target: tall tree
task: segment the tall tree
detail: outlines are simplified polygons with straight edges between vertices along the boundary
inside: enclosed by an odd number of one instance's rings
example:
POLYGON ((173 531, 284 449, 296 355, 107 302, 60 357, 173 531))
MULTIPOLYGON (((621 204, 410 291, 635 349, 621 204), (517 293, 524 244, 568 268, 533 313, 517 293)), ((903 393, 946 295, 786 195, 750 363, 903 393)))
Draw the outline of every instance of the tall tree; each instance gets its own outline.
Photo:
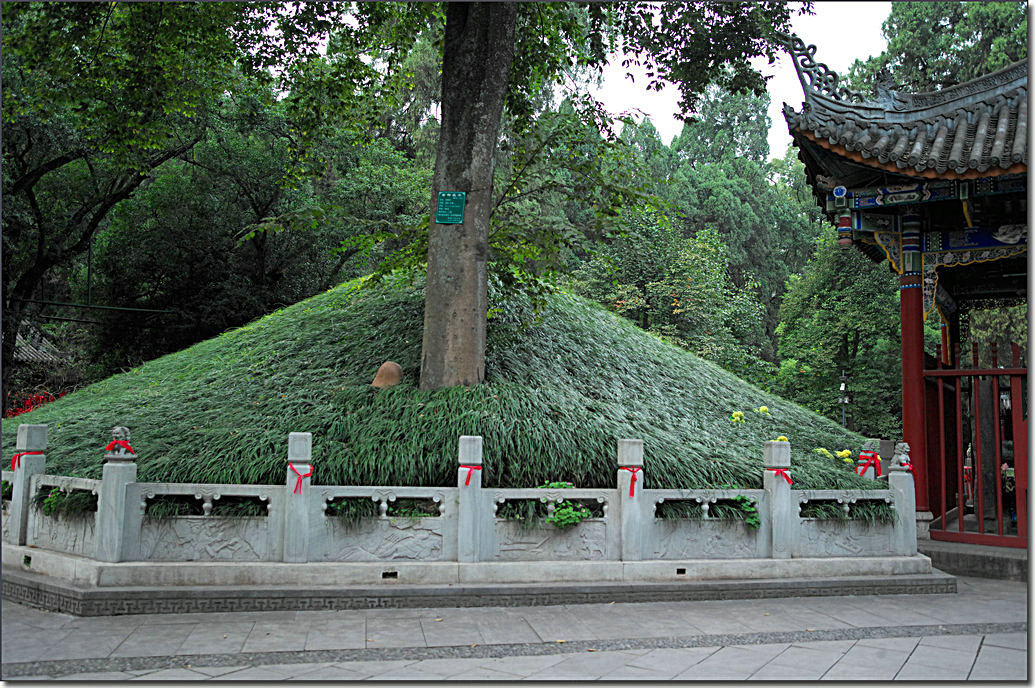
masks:
POLYGON ((488 221, 491 212, 493 163, 511 65, 514 55, 517 5, 510 3, 450 3, 447 8, 444 44, 442 123, 432 186, 427 279, 420 384, 422 389, 478 384, 483 380, 487 306, 488 221), (465 192, 467 200, 460 223, 442 224, 435 216, 438 192, 465 192))
POLYGON ((1027 24, 1028 2, 894 2, 889 16, 883 24, 883 35, 888 41, 888 48, 880 55, 864 61, 855 60, 848 78, 854 88, 872 90, 879 84, 884 87, 895 86, 913 92, 933 91, 967 81, 1002 68, 1027 56, 1027 24))
POLYGON ((571 6, 540 4, 514 6, 492 3, 451 4, 447 7, 443 65, 442 124, 433 186, 429 241, 428 281, 421 369, 421 388, 479 384, 484 376, 484 347, 487 298, 486 255, 491 207, 487 199, 492 179, 492 157, 504 102, 519 111, 536 89, 558 80, 567 66, 578 63, 601 67, 606 59, 604 33, 609 27, 627 56, 623 64, 644 66, 650 80, 647 87, 660 90, 666 82, 678 84, 683 112, 692 112, 701 90, 712 81, 735 91, 764 91, 764 79, 747 64, 750 58, 765 54, 772 60, 778 47, 772 39, 772 29, 787 26, 790 11, 782 3, 640 3, 590 4, 581 17, 571 6), (461 191, 469 194, 462 225, 444 225, 435 221, 435 205, 438 191, 461 191), (534 54, 536 61, 514 60, 534 54), (515 36, 523 49, 515 51, 515 36), (509 76, 509 91, 505 85, 504 74, 509 76))
POLYGON ((227 89, 236 64, 252 70, 310 57, 316 50, 307 34, 330 27, 319 4, 165 3, 5 3, 3 9, 3 249, 2 303, 3 307, 2 368, 6 393, 18 329, 46 276, 88 250, 97 231, 113 209, 151 179, 155 170, 202 141, 211 104, 227 89))

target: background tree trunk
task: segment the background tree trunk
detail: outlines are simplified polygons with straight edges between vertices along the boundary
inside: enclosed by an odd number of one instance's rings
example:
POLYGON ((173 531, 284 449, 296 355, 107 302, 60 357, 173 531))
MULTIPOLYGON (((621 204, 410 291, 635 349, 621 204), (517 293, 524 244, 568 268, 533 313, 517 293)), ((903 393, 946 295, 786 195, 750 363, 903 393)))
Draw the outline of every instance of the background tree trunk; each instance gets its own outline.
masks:
POLYGON ((447 6, 443 66, 442 122, 432 185, 426 297, 420 385, 421 389, 477 384, 483 381, 487 308, 487 276, 486 269, 493 175, 493 162, 515 43, 516 5, 512 3, 453 3, 447 6), (438 191, 462 191, 467 193, 463 224, 443 225, 434 222, 438 191))

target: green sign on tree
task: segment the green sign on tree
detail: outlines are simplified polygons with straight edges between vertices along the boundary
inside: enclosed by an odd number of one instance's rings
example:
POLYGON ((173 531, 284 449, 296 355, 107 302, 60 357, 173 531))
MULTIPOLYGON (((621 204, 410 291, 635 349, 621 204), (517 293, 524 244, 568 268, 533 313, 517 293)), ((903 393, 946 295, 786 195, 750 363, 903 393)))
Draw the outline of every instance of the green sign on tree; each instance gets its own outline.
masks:
POLYGON ((463 222, 466 197, 466 192, 450 191, 438 192, 435 222, 439 224, 462 224, 463 222))

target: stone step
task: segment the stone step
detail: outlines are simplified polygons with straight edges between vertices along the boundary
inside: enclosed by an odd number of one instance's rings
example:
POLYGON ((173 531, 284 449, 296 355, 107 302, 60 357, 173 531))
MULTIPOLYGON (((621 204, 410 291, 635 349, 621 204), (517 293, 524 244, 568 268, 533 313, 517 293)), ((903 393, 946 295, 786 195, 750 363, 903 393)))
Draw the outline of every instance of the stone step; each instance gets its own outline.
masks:
POLYGON ((681 582, 574 583, 411 585, 286 586, 280 585, 83 587, 61 579, 4 566, 2 574, 2 597, 20 604, 80 616, 98 616, 128 614, 314 610, 496 606, 528 606, 593 603, 749 599, 792 597, 896 594, 940 594, 956 592, 956 578, 941 572, 876 576, 735 580, 692 580, 681 582))

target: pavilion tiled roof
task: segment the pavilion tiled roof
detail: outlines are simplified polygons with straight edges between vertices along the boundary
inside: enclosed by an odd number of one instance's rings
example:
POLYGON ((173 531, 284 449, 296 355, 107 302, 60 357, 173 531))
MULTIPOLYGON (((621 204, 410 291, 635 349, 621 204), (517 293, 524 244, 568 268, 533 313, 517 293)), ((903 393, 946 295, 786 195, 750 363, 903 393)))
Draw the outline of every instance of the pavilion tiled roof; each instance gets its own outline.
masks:
POLYGON ((59 349, 45 337, 42 331, 30 324, 23 322, 20 330, 17 334, 14 355, 14 361, 33 364, 59 364, 68 362, 69 355, 59 349))
POLYGON ((838 76, 821 63, 814 62, 815 46, 806 47, 800 38, 784 35, 806 95, 801 113, 784 103, 784 114, 792 136, 805 139, 857 163, 908 176, 965 179, 1026 172, 1028 116, 1028 62, 1019 62, 996 72, 939 91, 914 94, 879 88, 876 100, 868 100, 863 94, 838 85, 838 76))

